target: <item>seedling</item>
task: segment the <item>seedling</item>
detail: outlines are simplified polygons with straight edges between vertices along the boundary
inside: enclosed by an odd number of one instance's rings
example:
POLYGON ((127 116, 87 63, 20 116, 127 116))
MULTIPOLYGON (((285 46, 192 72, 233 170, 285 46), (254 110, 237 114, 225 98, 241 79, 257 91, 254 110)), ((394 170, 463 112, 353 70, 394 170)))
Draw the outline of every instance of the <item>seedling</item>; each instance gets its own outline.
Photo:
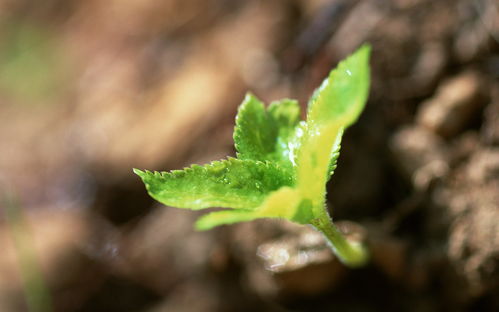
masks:
POLYGON ((282 218, 301 224, 309 224, 324 234, 337 257, 345 264, 355 268, 365 264, 369 256, 361 243, 348 241, 333 223, 325 204, 326 184, 335 170, 339 154, 341 138, 345 129, 356 121, 366 103, 369 86, 369 64, 370 46, 364 45, 335 68, 314 93, 309 101, 306 121, 300 121, 300 108, 297 101, 288 99, 273 102, 266 109, 262 102, 249 92, 238 110, 233 138, 238 157, 213 162, 205 166, 193 165, 189 168, 167 172, 153 172, 134 169, 135 173, 141 177, 150 196, 165 205, 196 210, 212 207, 221 207, 229 209, 209 213, 198 219, 195 226, 199 230, 207 230, 220 225, 253 220, 260 218, 282 218))

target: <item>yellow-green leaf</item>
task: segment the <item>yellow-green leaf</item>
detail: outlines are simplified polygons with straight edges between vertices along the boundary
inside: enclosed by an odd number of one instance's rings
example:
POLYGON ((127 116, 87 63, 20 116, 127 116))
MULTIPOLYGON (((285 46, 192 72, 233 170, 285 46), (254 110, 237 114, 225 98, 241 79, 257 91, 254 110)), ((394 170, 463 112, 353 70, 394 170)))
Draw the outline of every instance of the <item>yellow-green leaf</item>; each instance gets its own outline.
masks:
POLYGON ((212 207, 223 207, 241 209, 252 209, 260 205, 270 193, 284 186, 290 186, 292 182, 291 178, 280 168, 272 163, 230 158, 222 161, 216 161, 204 166, 194 165, 183 170, 175 170, 171 172, 151 172, 134 169, 135 173, 141 177, 149 194, 155 199, 163 204, 180 208, 186 208, 196 210, 212 207))
POLYGON ((292 141, 295 134, 295 130, 298 125, 300 114, 300 109, 297 101, 286 99, 274 102, 266 110, 263 103, 253 95, 249 93, 246 96, 238 111, 234 133, 234 140, 239 159, 249 159, 263 161, 272 161, 277 163, 288 170, 292 170, 292 166, 296 156, 295 150, 297 146, 292 141))
POLYGON ((337 68, 332 71, 328 77, 314 94, 310 102, 307 117, 307 125, 298 158, 298 185, 304 197, 312 201, 314 209, 323 209, 326 182, 329 178, 330 169, 335 166, 335 161, 338 156, 339 144, 341 140, 342 132, 356 120, 364 108, 369 88, 369 58, 370 50, 369 46, 363 46, 352 55, 340 63, 337 68))

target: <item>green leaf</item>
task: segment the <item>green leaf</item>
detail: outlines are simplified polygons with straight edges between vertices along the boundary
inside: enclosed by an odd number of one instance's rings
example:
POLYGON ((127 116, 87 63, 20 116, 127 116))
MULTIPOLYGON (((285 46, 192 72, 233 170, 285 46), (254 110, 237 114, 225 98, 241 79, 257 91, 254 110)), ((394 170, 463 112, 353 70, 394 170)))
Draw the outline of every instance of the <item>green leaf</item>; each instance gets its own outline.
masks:
POLYGON ((312 128, 323 125, 330 124, 333 120, 339 123, 345 128, 355 122, 365 106, 369 88, 369 63, 370 48, 368 45, 364 45, 353 54, 341 62, 329 75, 315 92, 311 99, 308 110, 307 121, 312 128))
MULTIPOLYGON (((329 168, 328 170, 329 174, 328 179, 333 175, 335 170, 337 166, 337 161, 339 157, 339 154, 341 146, 341 142, 344 131, 344 129, 337 134, 330 158, 329 168)), ((315 103, 322 89, 320 87, 315 90, 310 98, 308 103, 309 111, 314 103, 315 103)), ((322 83, 326 83, 327 79, 322 83)))
POLYGON ((296 100, 288 99, 281 99, 283 100, 273 102, 269 105, 268 109, 268 113, 272 120, 279 130, 279 136, 286 137, 293 134, 293 130, 296 126, 300 120, 300 108, 298 103, 296 100))
MULTIPOLYGON (((219 225, 253 220, 259 218, 281 218, 290 220, 294 220, 296 215, 300 216, 301 221, 306 215, 307 221, 312 218, 311 213, 299 209, 304 205, 301 205, 301 196, 296 189, 289 187, 284 187, 272 193, 271 193, 265 201, 258 207, 252 211, 242 210, 228 210, 213 212, 202 217, 196 222, 196 228, 200 230, 207 230, 219 225)), ((302 224, 307 222, 298 222, 302 224)))
POLYGON ((302 191, 305 198, 312 200, 312 206, 317 210, 313 212, 318 214, 323 207, 324 203, 325 185, 330 176, 331 169, 335 167, 339 149, 339 145, 343 131, 356 120, 364 108, 368 93, 369 85, 369 68, 368 63, 370 51, 369 46, 363 46, 352 55, 340 63, 336 69, 331 72, 329 76, 312 96, 307 116, 307 123, 298 158, 298 186, 302 191))
POLYGON ((162 203, 180 208, 201 209, 212 207, 221 207, 234 209, 213 212, 203 216, 196 223, 197 229, 204 230, 220 225, 253 220, 259 218, 282 218, 298 223, 312 225, 323 233, 330 240, 333 250, 344 263, 353 266, 364 264, 368 258, 367 252, 361 245, 348 242, 332 222, 325 205, 326 183, 334 171, 339 154, 341 140, 344 130, 356 120, 363 109, 367 98, 369 85, 369 46, 364 46, 338 65, 314 93, 309 102, 307 122, 300 121, 300 108, 296 101, 287 99, 271 103, 267 110, 261 101, 251 94, 247 94, 238 112, 234 136, 238 159, 231 158, 204 166, 195 165, 184 170, 165 173, 134 170, 143 180, 150 195, 162 203))
POLYGON ((223 207, 241 209, 252 209, 258 206, 264 201, 268 194, 284 186, 289 186, 293 183, 291 177, 274 163, 249 160, 241 160, 233 158, 221 161, 216 161, 204 166, 194 165, 183 170, 177 170, 170 172, 151 172, 134 169, 135 173, 141 177, 150 196, 163 204, 180 208, 186 208, 197 210, 212 207, 223 207))
POLYGON ((329 173, 328 180, 333 175, 335 170, 337 166, 337 161, 339 157, 340 153, 342 136, 343 136, 344 130, 341 130, 336 137, 335 141, 333 145, 332 152, 330 158, 329 167, 328 171, 329 173))
POLYGON ((288 169, 291 169, 296 157, 294 150, 298 147, 292 141, 295 134, 295 130, 299 122, 300 113, 300 109, 297 101, 286 99, 271 103, 266 111, 264 104, 253 95, 248 93, 240 107, 238 112, 234 134, 234 140, 239 159, 250 159, 263 161, 267 160, 276 162, 288 169))

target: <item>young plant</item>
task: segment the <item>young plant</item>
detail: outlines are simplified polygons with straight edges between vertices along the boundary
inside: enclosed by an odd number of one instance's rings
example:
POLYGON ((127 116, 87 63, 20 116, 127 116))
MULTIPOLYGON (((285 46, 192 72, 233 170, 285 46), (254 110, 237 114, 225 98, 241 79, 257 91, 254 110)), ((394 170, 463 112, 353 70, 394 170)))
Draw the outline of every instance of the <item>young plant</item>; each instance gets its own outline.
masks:
POLYGON ((207 230, 220 225, 253 220, 259 218, 282 218, 301 224, 309 224, 324 234, 337 257, 346 265, 356 267, 365 264, 369 256, 361 243, 348 241, 333 223, 325 203, 326 183, 333 174, 339 154, 340 144, 344 130, 356 121, 365 106, 369 88, 369 64, 370 46, 364 45, 335 68, 312 96, 308 103, 307 121, 300 121, 300 107, 296 100, 285 99, 271 103, 266 109, 263 103, 248 92, 238 111, 234 133, 234 139, 237 157, 213 162, 205 166, 194 165, 189 168, 167 172, 153 172, 134 169, 135 173, 141 177, 151 197, 166 205, 197 210, 213 207, 232 208, 227 210, 212 212, 201 217, 196 223, 197 230, 207 230))

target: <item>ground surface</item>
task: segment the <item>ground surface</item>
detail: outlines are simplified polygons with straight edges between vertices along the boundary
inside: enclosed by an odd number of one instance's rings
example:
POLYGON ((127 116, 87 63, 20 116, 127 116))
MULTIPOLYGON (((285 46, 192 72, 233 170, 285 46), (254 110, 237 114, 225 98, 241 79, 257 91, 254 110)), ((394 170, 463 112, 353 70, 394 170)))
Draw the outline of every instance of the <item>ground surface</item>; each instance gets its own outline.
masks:
POLYGON ((21 263, 38 263, 54 311, 499 311, 499 4, 493 0, 360 0, 356 1, 304 0, 243 1, 239 0, 140 1, 56 0, 39 2, 0 0, 0 190, 4 199, 15 197, 23 217, 8 217, 7 210, 17 205, 1 200, 0 209, 0 311, 26 311, 25 293, 40 293, 40 289, 22 282, 21 263), (151 201, 131 167, 166 171, 234 155, 231 136, 237 107, 248 89, 267 102, 284 97, 298 98, 304 109, 307 98, 334 65, 365 41, 372 44, 372 88, 366 111, 345 136, 338 168, 329 186, 328 199, 334 217, 346 231, 364 235, 372 253, 371 265, 359 270, 347 270, 332 257, 321 238, 306 228, 275 221, 259 221, 198 233, 191 228, 198 213, 164 207, 151 201), (23 246, 33 247, 35 253, 23 253, 23 246))

